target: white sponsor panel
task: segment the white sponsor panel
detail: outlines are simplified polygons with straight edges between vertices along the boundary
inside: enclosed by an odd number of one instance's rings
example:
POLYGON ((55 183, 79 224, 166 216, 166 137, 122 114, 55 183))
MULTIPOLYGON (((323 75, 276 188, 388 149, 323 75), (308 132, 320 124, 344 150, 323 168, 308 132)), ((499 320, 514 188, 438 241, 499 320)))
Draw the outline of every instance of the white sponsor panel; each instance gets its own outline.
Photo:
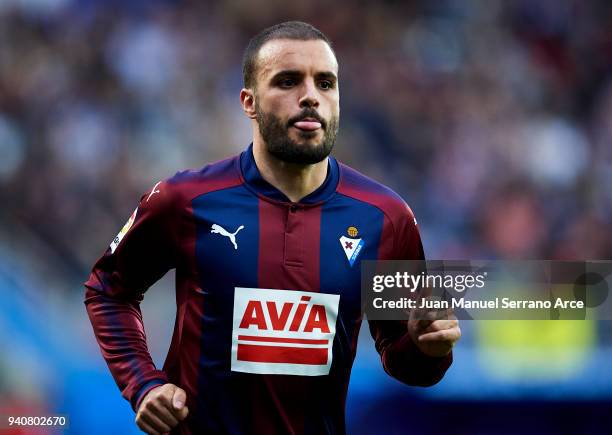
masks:
POLYGON ((332 353, 340 295, 289 290, 249 288, 235 287, 234 302, 231 366, 231 371, 262 374, 284 374, 310 376, 328 375, 334 357, 332 353))

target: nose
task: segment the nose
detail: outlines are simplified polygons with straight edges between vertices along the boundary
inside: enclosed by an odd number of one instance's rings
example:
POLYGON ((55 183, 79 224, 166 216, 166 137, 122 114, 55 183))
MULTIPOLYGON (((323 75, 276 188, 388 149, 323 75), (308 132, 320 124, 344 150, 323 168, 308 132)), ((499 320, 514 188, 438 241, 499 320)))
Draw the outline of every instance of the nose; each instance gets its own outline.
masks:
POLYGON ((317 108, 319 105, 319 101, 316 87, 314 83, 310 83, 306 82, 308 83, 304 83, 302 95, 299 100, 299 105, 301 109, 306 107, 313 108, 317 108))

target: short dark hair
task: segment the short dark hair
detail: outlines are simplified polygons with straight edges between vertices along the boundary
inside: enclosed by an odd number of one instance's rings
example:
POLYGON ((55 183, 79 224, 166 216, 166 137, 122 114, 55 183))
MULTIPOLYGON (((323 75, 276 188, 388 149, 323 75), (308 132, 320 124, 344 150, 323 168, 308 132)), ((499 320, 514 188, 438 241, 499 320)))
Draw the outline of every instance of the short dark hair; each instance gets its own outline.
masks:
POLYGON ((262 46, 269 41, 279 39, 288 39, 308 41, 309 40, 324 40, 334 52, 330 41, 320 30, 307 23, 299 21, 288 21, 266 28, 250 40, 244 52, 242 65, 244 86, 247 88, 255 88, 257 69, 257 56, 262 46))

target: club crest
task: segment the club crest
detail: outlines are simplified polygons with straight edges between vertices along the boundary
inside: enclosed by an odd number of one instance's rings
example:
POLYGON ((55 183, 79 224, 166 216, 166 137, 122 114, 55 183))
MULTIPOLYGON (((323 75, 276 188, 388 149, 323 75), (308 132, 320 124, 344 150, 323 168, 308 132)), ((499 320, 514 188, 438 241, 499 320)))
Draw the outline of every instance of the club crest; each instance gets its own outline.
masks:
POLYGON ((354 263, 359 255, 364 245, 364 242, 362 238, 355 238, 359 233, 357 227, 352 226, 347 229, 347 234, 352 237, 343 236, 339 238, 340 243, 350 265, 352 267, 354 263))

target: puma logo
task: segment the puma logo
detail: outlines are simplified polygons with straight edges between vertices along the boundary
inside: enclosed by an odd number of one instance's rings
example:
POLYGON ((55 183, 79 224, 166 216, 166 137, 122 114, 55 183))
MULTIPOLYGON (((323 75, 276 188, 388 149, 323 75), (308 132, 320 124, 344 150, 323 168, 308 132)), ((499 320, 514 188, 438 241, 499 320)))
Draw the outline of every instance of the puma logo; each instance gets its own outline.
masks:
POLYGON ((236 234, 245 227, 243 226, 245 225, 240 225, 237 230, 233 233, 230 233, 218 224, 213 224, 211 229, 211 233, 219 234, 225 237, 228 237, 233 245, 235 250, 239 249, 238 248, 236 241, 236 234))

